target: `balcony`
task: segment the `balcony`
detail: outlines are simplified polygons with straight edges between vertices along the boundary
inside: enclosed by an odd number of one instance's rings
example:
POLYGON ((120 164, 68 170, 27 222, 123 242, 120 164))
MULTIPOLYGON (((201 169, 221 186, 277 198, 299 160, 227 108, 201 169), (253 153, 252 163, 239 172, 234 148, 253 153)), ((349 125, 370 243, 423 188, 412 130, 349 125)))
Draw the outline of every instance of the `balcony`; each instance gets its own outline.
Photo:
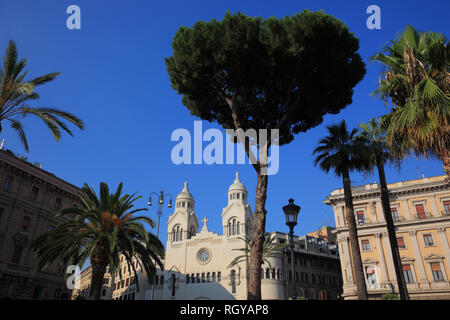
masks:
POLYGON ((421 214, 417 214, 417 213, 413 215, 413 219, 416 220, 424 220, 428 219, 433 218, 433 214, 432 216, 431 213, 427 212, 421 214))
POLYGON ((392 219, 393 217, 393 222, 404 222, 406 221, 405 217, 401 216, 393 216, 392 219))
POLYGON ((450 209, 445 209, 441 211, 442 216, 450 216, 450 209))

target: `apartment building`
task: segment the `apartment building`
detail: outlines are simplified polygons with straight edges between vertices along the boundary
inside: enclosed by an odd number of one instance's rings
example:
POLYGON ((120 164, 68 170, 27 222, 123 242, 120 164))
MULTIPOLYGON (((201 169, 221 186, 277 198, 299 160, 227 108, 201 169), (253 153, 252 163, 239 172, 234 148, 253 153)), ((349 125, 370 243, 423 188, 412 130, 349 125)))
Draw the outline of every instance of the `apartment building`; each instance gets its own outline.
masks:
POLYGON ((77 195, 80 189, 49 172, 42 169, 40 163, 30 163, 23 157, 16 156, 11 150, 0 150, 0 299, 66 299, 70 297, 70 291, 67 287, 63 275, 66 267, 58 263, 43 271, 36 271, 36 260, 34 254, 29 248, 30 242, 40 235, 54 228, 63 221, 67 221, 68 217, 56 218, 54 214, 67 207, 80 205, 80 201, 77 195))
MULTIPOLYGON (((388 185, 392 215, 396 231, 398 247, 402 262, 402 267, 409 294, 411 299, 450 299, 450 285, 449 278, 450 250, 449 246, 450 232, 450 184, 446 176, 432 177, 394 183, 388 185)), ((355 217, 357 224, 358 238, 367 285, 370 298, 379 298, 386 293, 394 293, 398 292, 390 245, 388 238, 385 220, 381 203, 380 186, 375 183, 352 188, 355 217)), ((347 224, 345 218, 345 210, 343 189, 336 189, 323 202, 333 207, 336 224, 336 234, 339 248, 343 281, 343 299, 356 299, 353 271, 351 267, 349 240, 347 224)))

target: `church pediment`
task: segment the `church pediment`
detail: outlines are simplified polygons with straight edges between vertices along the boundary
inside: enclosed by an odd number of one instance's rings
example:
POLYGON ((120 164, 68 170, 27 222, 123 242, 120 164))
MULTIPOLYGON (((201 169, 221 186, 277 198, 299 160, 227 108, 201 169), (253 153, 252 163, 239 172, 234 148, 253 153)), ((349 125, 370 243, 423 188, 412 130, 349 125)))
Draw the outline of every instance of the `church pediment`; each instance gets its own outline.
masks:
POLYGON ((166 270, 170 273, 172 272, 175 273, 179 274, 181 273, 177 266, 175 265, 172 266, 168 269, 166 270))
POLYGON ((236 203, 232 203, 232 204, 224 208, 222 213, 222 217, 224 216, 233 209, 237 209, 245 213, 245 208, 240 204, 236 203))

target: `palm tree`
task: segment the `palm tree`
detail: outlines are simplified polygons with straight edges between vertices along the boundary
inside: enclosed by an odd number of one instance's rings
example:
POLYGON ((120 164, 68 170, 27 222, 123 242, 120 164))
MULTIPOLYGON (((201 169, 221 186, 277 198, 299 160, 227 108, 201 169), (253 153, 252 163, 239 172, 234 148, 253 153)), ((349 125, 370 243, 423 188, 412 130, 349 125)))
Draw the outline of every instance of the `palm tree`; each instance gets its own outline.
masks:
POLYGON ((39 94, 34 91, 35 87, 42 85, 55 79, 60 73, 51 73, 26 81, 24 79, 28 71, 24 69, 26 65, 26 59, 18 60, 18 55, 15 43, 12 41, 9 42, 3 62, 3 67, 0 66, 0 133, 3 128, 3 120, 6 120, 10 125, 12 129, 16 130, 19 137, 26 151, 30 151, 23 126, 19 119, 29 114, 39 117, 48 127, 56 141, 59 141, 61 137, 61 128, 73 137, 72 132, 62 120, 63 119, 68 121, 81 129, 85 128, 83 122, 73 114, 52 108, 36 108, 30 107, 28 103, 39 98, 39 94))
MULTIPOLYGON (((262 259, 263 263, 267 263, 271 269, 271 265, 269 259, 270 258, 281 257, 283 250, 287 244, 277 243, 275 237, 271 237, 270 234, 266 234, 266 236, 263 244, 263 248, 262 259)), ((250 251, 251 245, 253 240, 247 237, 240 237, 240 239, 244 241, 246 247, 236 249, 232 249, 236 251, 240 251, 244 253, 236 257, 232 260, 228 266, 230 268, 244 261, 247 261, 250 255, 250 251)))
POLYGON ((367 300, 368 296, 362 263, 358 239, 356 224, 353 207, 353 203, 350 177, 349 173, 353 170, 362 170, 364 163, 361 156, 365 153, 364 146, 354 140, 358 129, 353 129, 350 133, 347 129, 347 126, 344 120, 337 124, 327 126, 329 135, 323 138, 319 142, 319 146, 314 150, 313 154, 317 155, 313 163, 327 173, 332 169, 336 175, 342 177, 344 190, 345 212, 345 217, 348 227, 352 267, 354 273, 357 295, 360 300, 367 300))
POLYGON ((381 117, 382 126, 386 129, 390 145, 403 145, 404 157, 409 153, 413 153, 417 156, 432 157, 438 157, 443 163, 444 170, 450 180, 450 86, 449 67, 450 51, 447 40, 444 35, 431 32, 419 32, 412 27, 408 25, 401 34, 372 59, 380 62, 382 66, 379 88, 373 93, 378 95, 387 103, 390 98, 393 105, 390 113, 381 117))
POLYGON ((391 211, 389 197, 389 191, 387 187, 386 178, 384 168, 385 163, 389 161, 399 162, 399 159, 395 157, 395 152, 391 153, 387 145, 387 140, 385 132, 381 127, 380 122, 375 119, 371 119, 368 124, 364 123, 360 124, 361 131, 357 137, 361 142, 366 144, 369 152, 366 154, 367 158, 367 170, 372 172, 375 166, 378 171, 381 190, 381 200, 391 249, 400 297, 403 300, 409 300, 408 293, 402 270, 401 258, 399 253, 396 234, 391 211))
POLYGON ((57 216, 75 216, 72 220, 62 223, 53 230, 40 236, 32 242, 31 249, 35 252, 38 259, 38 271, 51 265, 56 259, 61 258, 65 265, 79 265, 81 268, 89 257, 92 268, 92 276, 89 296, 90 300, 99 300, 105 272, 108 264, 113 275, 117 270, 121 280, 122 276, 119 258, 123 256, 128 265, 128 269, 134 271, 136 287, 140 290, 133 258, 135 258, 139 266, 146 271, 150 279, 154 276, 157 264, 163 270, 162 259, 164 255, 164 248, 162 243, 152 234, 146 231, 141 221, 147 223, 152 227, 156 225, 150 218, 142 216, 132 216, 136 212, 148 210, 144 208, 134 209, 133 203, 141 197, 133 195, 122 194, 122 182, 114 193, 110 194, 108 185, 102 181, 100 185, 100 198, 90 186, 84 184, 80 198, 83 204, 83 208, 68 208, 63 210, 57 216))

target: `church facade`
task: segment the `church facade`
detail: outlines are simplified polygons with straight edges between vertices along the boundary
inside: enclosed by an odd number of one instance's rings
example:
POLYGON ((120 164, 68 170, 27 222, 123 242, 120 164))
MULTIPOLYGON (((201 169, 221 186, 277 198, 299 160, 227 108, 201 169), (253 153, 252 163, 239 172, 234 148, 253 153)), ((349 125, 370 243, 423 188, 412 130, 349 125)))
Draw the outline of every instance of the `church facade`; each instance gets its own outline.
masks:
MULTIPOLYGON (((176 198, 174 212, 169 216, 167 224, 168 232, 164 271, 158 271, 154 284, 141 282, 145 289, 138 299, 153 300, 199 300, 204 299, 219 300, 247 300, 248 270, 248 259, 242 259, 240 263, 230 266, 234 258, 243 254, 238 250, 246 246, 243 237, 251 237, 252 231, 253 213, 247 201, 248 192, 237 174, 227 193, 227 204, 223 209, 221 214, 223 231, 221 235, 208 231, 206 216, 200 222, 195 212, 195 201, 186 182, 181 192, 176 198)), ((315 299, 337 299, 341 286, 338 250, 325 240, 307 236, 295 237, 295 279, 298 296, 315 299)), ((291 295, 292 280, 290 266, 290 256, 286 252, 282 256, 271 258, 261 267, 262 277, 261 283, 262 299, 288 299, 291 295)), ((287 234, 273 232, 267 236, 274 237, 277 243, 287 243, 287 234)))

